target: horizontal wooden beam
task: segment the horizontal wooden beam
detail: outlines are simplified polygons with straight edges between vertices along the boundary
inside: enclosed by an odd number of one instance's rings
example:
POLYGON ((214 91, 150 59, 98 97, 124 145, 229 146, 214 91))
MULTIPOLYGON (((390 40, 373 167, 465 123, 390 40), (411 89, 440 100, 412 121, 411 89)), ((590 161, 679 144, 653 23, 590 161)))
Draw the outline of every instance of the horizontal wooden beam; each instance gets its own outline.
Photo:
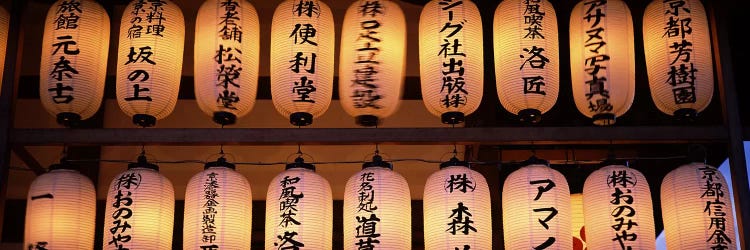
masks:
POLYGON ((216 145, 220 144, 235 145, 354 145, 378 143, 385 144, 424 145, 454 144, 508 145, 603 144, 633 144, 726 142, 728 138, 726 129, 722 126, 688 127, 673 126, 651 127, 483 127, 461 128, 223 128, 116 128, 94 129, 12 129, 11 134, 11 143, 15 145, 141 145, 216 145))

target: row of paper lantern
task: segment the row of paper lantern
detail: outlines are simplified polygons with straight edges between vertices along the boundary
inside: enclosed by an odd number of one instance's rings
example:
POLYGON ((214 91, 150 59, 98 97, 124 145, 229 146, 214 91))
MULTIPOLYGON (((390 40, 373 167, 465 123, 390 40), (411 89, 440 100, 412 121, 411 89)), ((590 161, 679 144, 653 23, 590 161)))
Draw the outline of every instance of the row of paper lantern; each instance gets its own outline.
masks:
MULTIPOLYGON (((50 9, 46 18, 40 70, 40 95, 45 108, 63 124, 70 124, 93 115, 99 108, 103 94, 108 55, 109 19, 105 10, 94 0, 58 0, 50 9)), ((402 93, 405 65, 406 27, 404 14, 397 3, 387 0, 358 0, 347 9, 342 28, 338 91, 344 110, 362 125, 374 125, 397 110, 402 93)), ((155 2, 132 1, 124 10, 120 27, 116 80, 117 99, 122 110, 141 126, 150 126, 171 113, 176 104, 181 75, 185 34, 184 16, 177 5, 166 0, 155 2)), ((256 97, 259 57, 259 18, 253 6, 245 0, 207 0, 199 9, 196 22, 194 57, 195 92, 200 109, 222 125, 230 124, 253 109, 256 97)), ((635 87, 635 55, 632 17, 626 3, 620 0, 605 1, 582 1, 574 7, 570 20, 570 59, 573 95, 579 111, 601 125, 611 124, 628 110, 633 102, 635 87)), ((332 98, 334 69, 334 22, 330 8, 320 0, 285 0, 275 9, 271 27, 270 78, 273 103, 278 111, 295 125, 304 126, 327 110, 332 98)), ((426 109, 447 123, 457 123, 477 109, 482 100, 484 65, 481 17, 476 5, 470 1, 432 0, 423 7, 419 25, 419 52, 421 88, 426 109)), ((504 0, 496 9, 493 27, 497 92, 502 106, 524 120, 535 122, 556 104, 560 82, 560 67, 557 20, 554 8, 548 1, 504 0)), ((706 12, 699 0, 652 1, 645 10, 643 22, 644 49, 652 97, 659 110, 670 115, 694 116, 709 104, 713 93, 713 68, 706 12)))
MULTIPOLYGON (((585 243, 589 249, 655 249, 655 233, 651 191, 645 177, 637 170, 621 165, 609 165, 593 172, 585 181, 582 196, 571 197, 566 179, 561 173, 543 164, 532 164, 510 173, 503 186, 502 209, 505 249, 573 249, 574 241, 570 231, 578 238, 581 221, 573 230, 574 216, 585 223, 585 243), (571 210, 575 203, 582 207, 582 212, 571 210)), ((691 163, 671 171, 662 181, 660 195, 667 249, 736 249, 732 206, 724 177, 716 168, 702 163, 691 163)), ((442 164, 440 170, 428 177, 424 191, 424 249, 493 249, 490 191, 485 178, 456 158, 442 164)), ((107 191, 103 249, 171 249, 174 214, 174 192, 171 182, 159 173, 157 166, 149 163, 144 157, 114 178, 107 191)), ((345 249, 411 249, 410 189, 404 178, 392 170, 392 166, 377 156, 347 181, 343 209, 345 249)), ((252 218, 252 197, 248 180, 234 170, 234 165, 221 158, 190 179, 185 195, 183 249, 246 249, 250 242, 252 218)), ((265 249, 331 249, 333 214, 331 189, 327 180, 315 172, 314 166, 299 158, 272 180, 268 187, 265 212, 265 249)), ((30 247, 39 246, 49 249, 92 249, 94 240, 95 190, 89 179, 73 170, 56 167, 32 182, 27 201, 25 244, 30 247)), ((575 244, 581 246, 580 238, 575 244)))

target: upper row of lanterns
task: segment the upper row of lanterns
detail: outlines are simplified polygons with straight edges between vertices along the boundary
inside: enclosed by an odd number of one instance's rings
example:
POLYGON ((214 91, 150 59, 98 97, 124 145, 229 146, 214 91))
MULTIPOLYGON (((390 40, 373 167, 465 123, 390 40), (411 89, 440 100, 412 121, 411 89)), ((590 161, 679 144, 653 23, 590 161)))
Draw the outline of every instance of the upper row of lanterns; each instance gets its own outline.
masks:
MULTIPOLYGON (((387 0, 357 0, 347 9, 342 28, 339 60, 339 95, 344 110, 364 126, 372 126, 397 111, 404 83, 406 36, 405 16, 397 3, 387 0)), ((176 104, 181 75, 185 33, 184 17, 178 6, 168 0, 152 1, 134 0, 124 10, 120 28, 116 78, 117 100, 121 108, 139 126, 151 126, 171 113, 176 104)), ((40 70, 41 81, 40 94, 44 107, 66 126, 91 117, 98 109, 103 96, 108 52, 109 18, 103 7, 93 0, 58 0, 49 10, 46 18, 40 70)), ((572 11, 570 21, 570 61, 573 96, 578 110, 599 125, 610 125, 631 107, 635 89, 635 46, 631 13, 625 2, 618 0, 579 2, 572 11)), ((226 125, 247 114, 254 106, 259 68, 259 19, 255 8, 245 0, 207 0, 199 9, 196 22, 194 56, 195 93, 200 109, 211 116, 216 123, 226 125)), ((296 126, 306 126, 326 111, 332 99, 334 68, 334 22, 331 10, 324 2, 316 0, 285 0, 274 11, 271 30, 270 76, 273 105, 296 126)), ((553 6, 547 1, 503 0, 496 9, 493 23, 496 82, 500 104, 523 121, 537 122, 557 102, 560 80, 560 66, 557 19, 553 6)), ((421 88, 425 107, 445 123, 456 124, 477 109, 482 99, 484 74, 482 24, 479 10, 472 1, 432 0, 424 6, 419 21, 419 53, 421 88)), ((652 98, 661 112, 681 117, 693 117, 708 105, 713 93, 713 70, 707 18, 700 0, 660 0, 649 3, 644 14, 643 27, 644 49, 652 98)))

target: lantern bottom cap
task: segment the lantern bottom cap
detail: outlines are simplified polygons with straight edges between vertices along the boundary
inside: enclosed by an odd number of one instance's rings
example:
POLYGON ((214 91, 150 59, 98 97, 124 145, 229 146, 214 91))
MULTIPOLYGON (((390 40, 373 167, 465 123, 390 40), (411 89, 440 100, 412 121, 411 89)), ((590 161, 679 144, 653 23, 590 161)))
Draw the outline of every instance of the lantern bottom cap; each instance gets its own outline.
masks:
POLYGON ((692 121, 697 117, 698 113, 695 109, 689 108, 683 108, 675 111, 673 114, 675 117, 681 120, 692 121))
POLYGON ((81 120, 81 116, 78 114, 70 112, 61 112, 63 113, 58 113, 56 116, 57 123, 64 126, 69 128, 78 126, 80 124, 81 120))
POLYGON ((156 119, 154 116, 146 114, 135 114, 132 119, 133 123, 139 126, 144 127, 151 127, 155 125, 156 123, 156 119))
POLYGON ((378 117, 373 115, 360 115, 355 117, 355 123, 358 125, 366 127, 371 127, 376 126, 378 125, 380 121, 378 117))
POLYGON ((232 114, 233 113, 222 111, 218 111, 220 112, 214 112, 213 115, 213 121, 218 124, 222 125, 222 126, 235 124, 237 119, 236 115, 232 114))
POLYGON ((607 126, 615 124, 616 120, 616 116, 614 114, 610 113, 600 113, 602 114, 597 114, 593 116, 593 124, 600 126, 607 126))
POLYGON ((523 123, 527 123, 534 124, 538 123, 541 121, 542 115, 541 111, 540 111, 536 109, 526 109, 519 111, 518 116, 519 116, 519 120, 523 123))
POLYGON ((313 120, 313 118, 312 114, 305 112, 295 112, 290 115, 290 123, 295 126, 306 126, 312 124, 313 120))
POLYGON ((442 123, 447 124, 459 124, 463 122, 465 117, 464 113, 460 112, 446 112, 441 115, 441 119, 442 123))

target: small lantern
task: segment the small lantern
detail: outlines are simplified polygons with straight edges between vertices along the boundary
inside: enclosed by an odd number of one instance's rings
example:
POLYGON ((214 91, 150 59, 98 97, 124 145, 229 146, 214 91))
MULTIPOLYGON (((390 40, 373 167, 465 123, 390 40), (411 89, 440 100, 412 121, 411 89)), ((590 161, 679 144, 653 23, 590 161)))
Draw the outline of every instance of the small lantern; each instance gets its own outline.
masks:
POLYGON ((25 222, 24 248, 33 249, 73 249, 78 250, 93 249, 94 243, 96 204, 96 193, 92 181, 63 162, 62 164, 55 164, 50 167, 50 171, 37 177, 32 183, 28 193, 25 222))
POLYGON ((58 123, 67 127, 73 127, 82 120, 90 118, 99 110, 104 94, 110 33, 110 21, 107 12, 96 0, 57 0, 49 9, 45 20, 44 33, 42 42, 40 70, 40 86, 39 90, 41 102, 46 110, 57 118, 58 123))
POLYGON ((375 155, 372 162, 365 163, 362 170, 350 177, 347 182, 344 197, 344 249, 353 250, 366 248, 375 249, 411 249, 412 244, 411 235, 411 198, 408 185, 404 177, 393 171, 390 163, 384 162, 380 156, 375 155))
POLYGON ((175 202, 173 185, 169 180, 158 172, 158 166, 147 162, 146 156, 141 155, 136 163, 128 164, 128 170, 116 176, 108 187, 104 223, 103 249, 107 250, 124 249, 143 249, 166 250, 172 249, 172 241, 174 221, 174 208, 175 202))
POLYGON ((500 102, 506 110, 519 116, 522 122, 538 123, 541 119, 541 115, 547 112, 554 106, 558 96, 560 81, 558 32, 557 23, 557 18, 554 8, 550 2, 545 0, 539 1, 514 0, 510 1, 502 1, 496 9, 494 19, 494 51, 497 92, 500 102))
POLYGON ((403 88, 405 68, 406 51, 406 25, 404 13, 396 2, 388 0, 359 0, 352 3, 349 7, 344 18, 341 39, 341 47, 339 65, 339 96, 344 110, 350 115, 356 117, 356 123, 363 126, 376 126, 380 120, 393 114, 399 106, 403 88))
POLYGON ((621 0, 610 0, 606 1, 580 1, 573 9, 570 19, 570 54, 573 97, 579 111, 588 117, 593 118, 593 123, 597 125, 611 125, 615 123, 615 119, 627 112, 632 105, 635 93, 635 56, 633 26, 631 13, 625 2, 621 0))
POLYGON ((9 31, 9 27, 10 15, 8 11, 0 5, 0 69, 3 69, 3 70, 0 70, 0 86, 2 86, 3 73, 5 68, 4 68, 5 60, 6 60, 7 46, 9 31))
POLYGON ((571 194, 571 209, 572 225, 573 247, 574 250, 583 250, 587 249, 586 243, 584 219, 583 208, 583 197, 581 193, 571 194))
POLYGON ((315 172, 315 166, 306 162, 301 158, 297 158, 294 163, 288 164, 285 171, 276 176, 269 185, 266 200, 265 241, 265 249, 295 249, 304 247, 306 249, 332 249, 333 201, 330 185, 327 180, 315 172))
POLYGON ((634 169, 620 165, 609 165, 593 172, 585 180, 583 190, 583 198, 584 220, 586 224, 586 244, 589 249, 655 249, 655 231, 651 193, 646 179, 642 173, 634 169))
POLYGON ((328 108, 332 99, 333 89, 335 32, 333 16, 329 7, 324 2, 317 0, 304 1, 290 0, 285 0, 276 9, 273 16, 271 29, 270 76, 272 100, 277 111, 285 117, 289 117, 292 125, 297 126, 306 126, 312 124, 313 118, 321 116, 328 108))
POLYGON ((571 208, 569 187, 566 179, 561 173, 543 164, 533 164, 516 170, 508 176, 503 186, 502 192, 504 241, 506 249, 567 249, 572 250, 571 223, 571 208))
POLYGON ((699 0, 651 1, 644 12, 643 29, 644 50, 652 99, 660 111, 669 115, 673 115, 679 118, 693 118, 708 106, 712 99, 714 82, 713 73, 713 66, 709 27, 705 9, 699 0))
POLYGON ((260 51, 259 42, 260 36, 258 15, 254 7, 246 0, 206 0, 199 9, 196 21, 194 56, 195 96, 200 108, 205 113, 212 117, 214 122, 223 125, 235 124, 237 118, 244 116, 253 109, 256 99, 259 65, 259 55, 260 51))
POLYGON ((183 53, 185 36, 185 27, 183 15, 178 5, 169 0, 143 2, 134 0, 130 2, 125 9, 121 20, 119 42, 117 66, 116 87, 117 100, 120 107, 127 115, 132 117, 134 124, 143 127, 154 126, 157 120, 164 118, 172 112, 177 102, 182 70, 183 53))
POLYGON ((727 183, 722 173, 715 167, 701 163, 690 163, 673 170, 664 177, 661 187, 661 205, 667 249, 737 249, 736 244, 733 209, 727 183))
POLYGON ((252 195, 250 185, 245 177, 234 170, 235 166, 227 161, 223 157, 214 162, 210 162, 205 165, 205 170, 193 176, 188 183, 186 189, 184 219, 183 249, 242 249, 250 245, 252 226, 252 195))
POLYGON ((486 181, 482 174, 470 169, 467 162, 460 161, 453 157, 450 161, 441 164, 441 169, 429 176, 425 185, 423 202, 424 206, 424 235, 425 249, 492 249, 492 226, 490 192, 486 181))
POLYGON ((457 124, 463 122, 465 116, 470 114, 476 110, 481 102, 483 91, 484 58, 482 24, 480 13, 476 5, 471 1, 456 1, 448 4, 439 0, 433 0, 424 5, 421 13, 419 23, 419 51, 421 88, 424 104, 430 113, 441 117, 442 123, 451 124, 457 124))

